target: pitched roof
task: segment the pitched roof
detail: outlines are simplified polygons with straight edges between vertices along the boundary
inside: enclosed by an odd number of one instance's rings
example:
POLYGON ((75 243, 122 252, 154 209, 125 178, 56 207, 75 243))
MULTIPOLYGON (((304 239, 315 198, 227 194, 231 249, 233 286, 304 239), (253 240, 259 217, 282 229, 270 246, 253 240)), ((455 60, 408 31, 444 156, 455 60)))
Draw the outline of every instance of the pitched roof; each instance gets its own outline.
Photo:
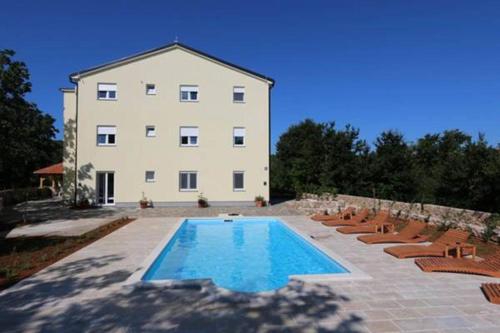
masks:
POLYGON ((272 87, 275 82, 273 79, 264 75, 226 61, 178 42, 174 42, 154 49, 139 53, 113 61, 97 66, 86 69, 70 74, 70 81, 73 82, 83 76, 88 75, 94 72, 111 68, 125 64, 148 56, 152 54, 162 53, 171 49, 179 48, 189 52, 194 53, 200 56, 234 69, 269 82, 272 87))
POLYGON ((32 173, 37 174, 63 174, 63 164, 62 162, 49 166, 45 167, 41 169, 37 170, 32 173))

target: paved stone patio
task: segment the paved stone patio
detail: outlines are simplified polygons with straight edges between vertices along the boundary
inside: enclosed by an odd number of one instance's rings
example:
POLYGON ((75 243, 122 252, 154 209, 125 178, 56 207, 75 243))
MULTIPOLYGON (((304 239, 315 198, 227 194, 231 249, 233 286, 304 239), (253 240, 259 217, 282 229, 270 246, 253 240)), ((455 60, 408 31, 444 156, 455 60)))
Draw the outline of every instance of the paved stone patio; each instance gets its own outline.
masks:
POLYGON ((319 284, 292 282, 286 287, 272 293, 260 294, 243 294, 224 291, 210 285, 201 289, 133 288, 124 286, 127 279, 140 265, 178 218, 141 218, 12 287, 0 294, 0 328, 7 332, 43 331, 72 332, 76 331, 99 332, 136 332, 140 331, 193 332, 443 332, 500 332, 500 307, 487 302, 479 289, 481 282, 496 280, 485 277, 455 274, 421 272, 411 259, 399 260, 382 252, 383 245, 366 245, 356 240, 354 235, 343 235, 301 216, 282 217, 299 229, 310 234, 325 234, 325 230, 331 230, 331 236, 318 240, 374 278, 370 281, 346 282, 334 282, 319 284))
POLYGON ((17 227, 12 230, 7 234, 6 238, 26 237, 49 236, 61 236, 66 237, 79 236, 111 222, 115 220, 115 218, 85 218, 87 219, 69 220, 52 220, 39 223, 26 225, 17 227))

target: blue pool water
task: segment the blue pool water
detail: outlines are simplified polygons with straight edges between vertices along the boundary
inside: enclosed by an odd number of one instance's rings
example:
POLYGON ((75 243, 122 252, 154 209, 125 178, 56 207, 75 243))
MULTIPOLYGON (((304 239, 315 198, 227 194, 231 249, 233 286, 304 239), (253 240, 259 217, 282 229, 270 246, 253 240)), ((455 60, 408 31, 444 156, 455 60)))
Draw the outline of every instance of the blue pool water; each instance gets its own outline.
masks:
POLYGON ((192 219, 186 220, 153 263, 141 280, 146 281, 172 279, 178 280, 211 278, 217 286, 236 291, 249 292, 267 291, 282 287, 288 283, 289 275, 349 273, 346 269, 305 240, 281 222, 274 219, 245 219, 239 218, 227 223, 222 219, 192 219))

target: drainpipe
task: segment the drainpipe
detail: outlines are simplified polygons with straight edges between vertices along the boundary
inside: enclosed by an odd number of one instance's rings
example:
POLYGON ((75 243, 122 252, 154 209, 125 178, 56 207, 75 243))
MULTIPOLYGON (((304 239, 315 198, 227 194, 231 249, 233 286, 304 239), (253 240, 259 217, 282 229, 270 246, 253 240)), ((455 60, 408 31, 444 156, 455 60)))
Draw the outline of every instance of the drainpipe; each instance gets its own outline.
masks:
POLYGON ((268 200, 268 204, 271 205, 271 152, 271 90, 273 86, 273 84, 269 84, 268 87, 268 196, 269 194, 268 200))
POLYGON ((76 84, 76 100, 75 121, 75 163, 74 161, 75 167, 74 188, 74 202, 75 206, 77 204, 78 194, 77 195, 78 187, 78 170, 77 166, 78 166, 77 162, 78 156, 78 120, 79 98, 79 89, 78 80, 76 80, 71 77, 70 78, 70 82, 76 84))

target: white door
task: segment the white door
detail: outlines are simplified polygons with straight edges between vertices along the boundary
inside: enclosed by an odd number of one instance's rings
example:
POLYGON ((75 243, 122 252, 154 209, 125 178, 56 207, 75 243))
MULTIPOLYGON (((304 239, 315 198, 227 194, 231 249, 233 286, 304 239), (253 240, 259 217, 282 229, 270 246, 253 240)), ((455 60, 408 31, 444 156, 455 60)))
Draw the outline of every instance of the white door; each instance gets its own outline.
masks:
POLYGON ((114 205, 115 201, 114 200, 114 172, 97 172, 97 184, 96 189, 97 199, 97 203, 101 205, 114 205))

